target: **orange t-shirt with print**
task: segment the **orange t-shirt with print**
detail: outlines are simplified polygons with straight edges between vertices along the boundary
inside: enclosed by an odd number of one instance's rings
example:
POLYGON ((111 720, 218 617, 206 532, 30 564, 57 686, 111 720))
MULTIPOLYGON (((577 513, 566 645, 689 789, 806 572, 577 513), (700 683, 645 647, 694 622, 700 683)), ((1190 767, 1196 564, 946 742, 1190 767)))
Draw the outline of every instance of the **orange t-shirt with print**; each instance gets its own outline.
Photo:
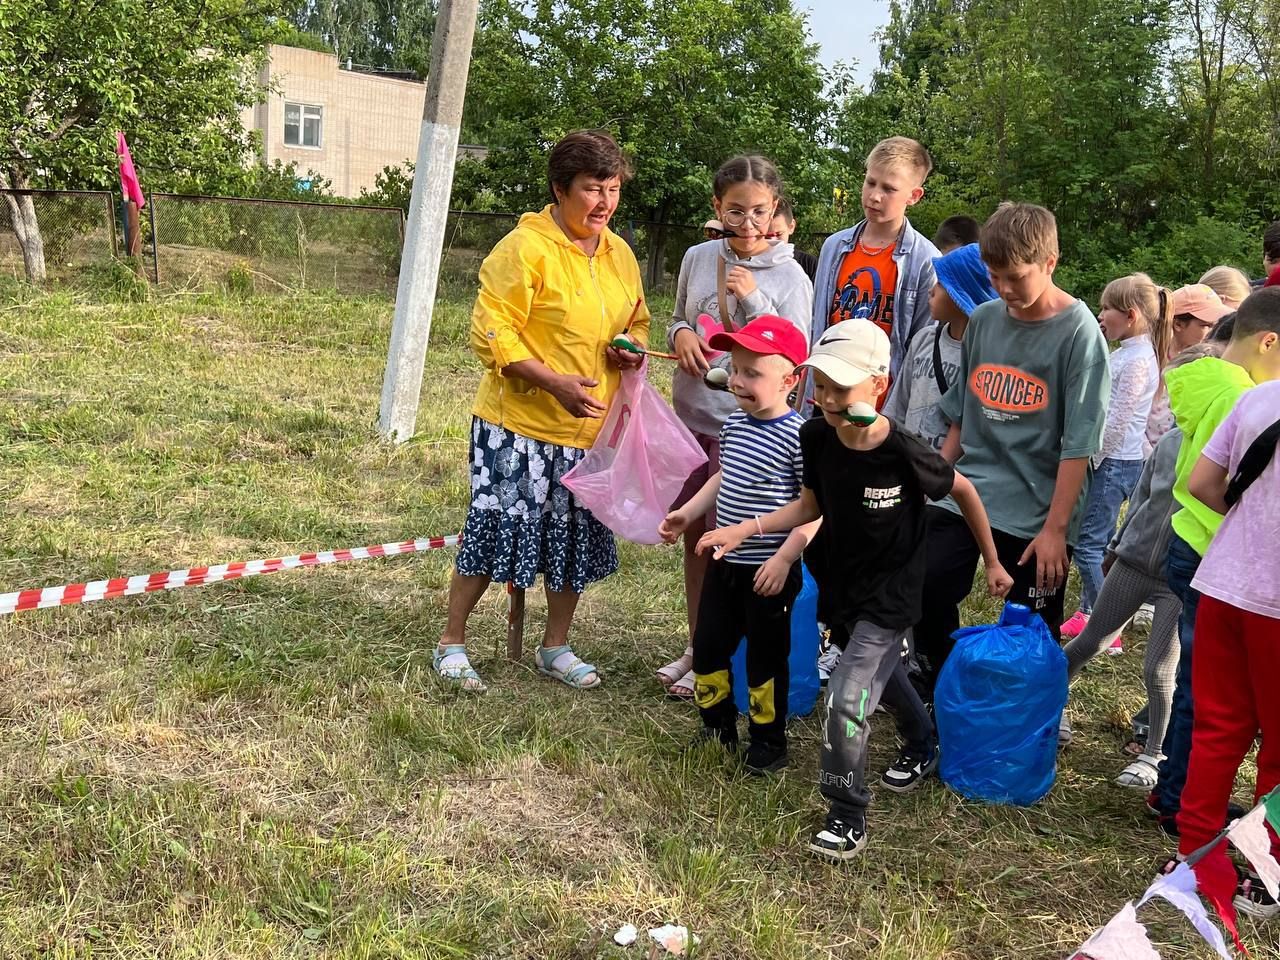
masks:
MULTIPOLYGON (((879 248, 871 248, 859 241, 851 251, 846 254, 837 272, 836 285, 830 308, 829 321, 831 325, 857 317, 868 319, 877 324, 887 335, 891 336, 895 295, 897 283, 897 265, 893 258, 895 243, 879 248)), ((880 399, 878 406, 882 406, 889 393, 887 389, 880 399)))

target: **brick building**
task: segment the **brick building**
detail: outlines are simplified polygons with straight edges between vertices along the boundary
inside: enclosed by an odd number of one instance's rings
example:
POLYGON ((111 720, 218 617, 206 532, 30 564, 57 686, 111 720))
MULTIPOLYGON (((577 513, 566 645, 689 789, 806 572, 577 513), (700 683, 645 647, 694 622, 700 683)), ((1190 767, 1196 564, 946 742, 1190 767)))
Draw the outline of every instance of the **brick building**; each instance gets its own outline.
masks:
MULTIPOLYGON (((299 174, 311 170, 332 181, 334 193, 355 198, 363 188, 372 189, 376 175, 385 167, 416 159, 425 92, 424 82, 405 75, 344 69, 333 54, 273 44, 259 78, 263 85, 275 88, 265 101, 244 112, 244 127, 261 132, 264 161, 296 162, 299 174)), ((461 147, 459 152, 476 156, 477 148, 461 147)))

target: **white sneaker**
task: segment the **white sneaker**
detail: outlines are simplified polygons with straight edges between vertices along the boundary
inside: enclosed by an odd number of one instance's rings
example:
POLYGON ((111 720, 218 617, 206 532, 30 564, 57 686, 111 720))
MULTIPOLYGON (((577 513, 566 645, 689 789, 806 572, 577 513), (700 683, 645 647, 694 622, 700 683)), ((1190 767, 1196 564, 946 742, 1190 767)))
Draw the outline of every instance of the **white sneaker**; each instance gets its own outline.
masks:
POLYGON ((1064 748, 1072 742, 1073 736, 1073 732, 1071 724, 1064 709, 1060 720, 1058 734, 1058 744, 1059 748, 1064 748))
POLYGON ((1143 603, 1132 618, 1132 622, 1134 626, 1149 630, 1152 625, 1154 613, 1154 608, 1152 604, 1148 603, 1143 603))
POLYGON ((817 665, 820 684, 825 684, 838 665, 842 652, 841 648, 836 645, 832 645, 818 655, 817 665))

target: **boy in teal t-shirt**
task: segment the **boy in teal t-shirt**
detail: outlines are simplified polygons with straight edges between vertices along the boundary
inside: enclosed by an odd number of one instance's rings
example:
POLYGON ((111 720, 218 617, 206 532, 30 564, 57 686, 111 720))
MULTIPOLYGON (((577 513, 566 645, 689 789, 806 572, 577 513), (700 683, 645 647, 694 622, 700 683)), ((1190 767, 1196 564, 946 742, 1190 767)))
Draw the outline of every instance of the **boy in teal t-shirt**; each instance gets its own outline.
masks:
MULTIPOLYGON (((1000 561, 1015 579, 1008 600, 1026 605, 1041 616, 1056 637, 1062 618, 1066 578, 1085 493, 1089 458, 1100 449, 1110 389, 1107 346, 1096 319, 1084 303, 1058 288, 1052 280, 1058 257, 1056 221, 1047 209, 1029 204, 1003 204, 981 228, 980 251, 1000 299, 980 305, 973 312, 962 341, 960 369, 939 407, 951 425, 942 452, 973 483, 987 508, 1000 561)), ((922 666, 924 692, 929 695, 959 627, 958 607, 971 590, 979 550, 953 502, 929 507, 927 588, 931 599, 914 631, 917 658, 922 666)))

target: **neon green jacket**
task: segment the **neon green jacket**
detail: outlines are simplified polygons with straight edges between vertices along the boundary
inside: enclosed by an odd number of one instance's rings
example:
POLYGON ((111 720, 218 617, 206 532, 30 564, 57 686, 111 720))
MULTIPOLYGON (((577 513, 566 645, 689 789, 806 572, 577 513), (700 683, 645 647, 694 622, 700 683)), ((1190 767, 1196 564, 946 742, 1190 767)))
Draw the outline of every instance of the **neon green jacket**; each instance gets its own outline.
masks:
POLYGON ((1184 436, 1177 460, 1174 496, 1181 507, 1172 518, 1173 531, 1185 541, 1202 557, 1224 517, 1190 495, 1187 485, 1189 476, 1204 447, 1214 432, 1230 412, 1241 395, 1255 385, 1246 371, 1239 365, 1214 357, 1204 357, 1165 373, 1165 381, 1174 417, 1184 436))

